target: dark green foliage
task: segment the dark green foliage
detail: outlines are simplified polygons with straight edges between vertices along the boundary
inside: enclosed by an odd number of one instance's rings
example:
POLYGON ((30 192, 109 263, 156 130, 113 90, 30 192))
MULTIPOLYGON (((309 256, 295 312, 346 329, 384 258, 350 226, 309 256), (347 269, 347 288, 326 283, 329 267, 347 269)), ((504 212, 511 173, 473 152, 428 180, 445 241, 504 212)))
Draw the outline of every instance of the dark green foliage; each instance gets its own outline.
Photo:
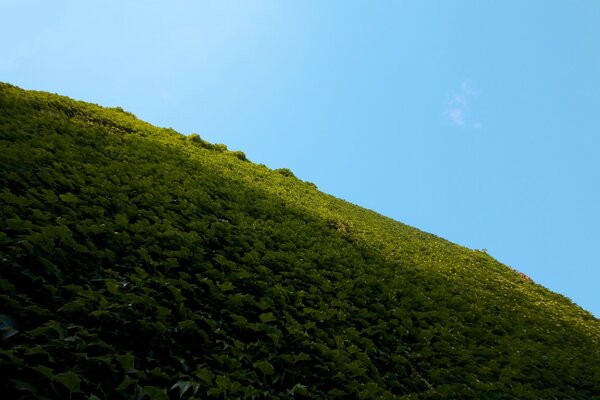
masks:
POLYGON ((243 161, 248 161, 248 160, 244 152, 240 151, 231 151, 228 153, 243 161))
POLYGON ((600 397, 600 323, 587 312, 502 265, 483 252, 469 250, 322 193, 284 169, 275 171, 246 161, 244 155, 204 141, 198 135, 183 136, 170 129, 156 128, 119 109, 108 109, 46 93, 25 91, 0 83, 0 359, 0 390, 4 398, 139 399, 219 398, 490 399, 588 399, 600 397))
POLYGON ((295 178, 295 176, 291 170, 287 168, 280 168, 275 170, 275 172, 287 177, 291 177, 295 178))

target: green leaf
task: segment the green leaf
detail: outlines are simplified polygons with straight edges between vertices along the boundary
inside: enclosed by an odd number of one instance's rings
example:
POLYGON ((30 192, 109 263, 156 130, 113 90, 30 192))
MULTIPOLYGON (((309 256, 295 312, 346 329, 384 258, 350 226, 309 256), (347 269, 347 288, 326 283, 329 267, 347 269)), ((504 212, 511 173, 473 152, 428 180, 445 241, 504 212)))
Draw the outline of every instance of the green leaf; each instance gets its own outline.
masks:
POLYGON ((214 375, 210 370, 206 368, 203 368, 196 371, 195 374, 197 377, 208 385, 211 385, 213 381, 214 377, 214 375))
POLYGON ((161 369, 158 367, 153 368, 155 369, 149 370, 151 371, 146 370, 147 373, 152 375, 153 377, 157 377, 169 380, 171 379, 171 377, 161 369))
POLYGON ((182 302, 186 300, 186 299, 182 294, 181 289, 177 288, 179 287, 169 286, 169 289, 171 293, 172 293, 176 301, 182 302))
POLYGON ((265 375, 271 375, 274 373, 274 369, 272 365, 269 362, 265 361, 259 361, 253 364, 253 366, 257 368, 265 375))
POLYGON ((295 355, 294 356, 294 362, 303 361, 310 361, 311 359, 309 355, 303 352, 300 353, 295 355))
POLYGON ((105 283, 107 289, 110 293, 115 295, 118 294, 118 290, 120 285, 116 282, 111 280, 106 280, 105 283))
POLYGON ((296 395, 307 396, 309 395, 309 391, 307 390, 307 386, 299 383, 297 383, 293 388, 288 391, 292 397, 293 396, 296 395))
POLYGON ((36 314, 36 315, 41 316, 52 316, 53 314, 48 309, 42 308, 36 305, 32 305, 25 308, 26 310, 36 314))
POLYGON ((154 327, 157 334, 158 333, 160 335, 164 334, 167 330, 166 326, 161 322, 159 321, 153 324, 154 327))
POLYGON ((32 225, 31 221, 25 221, 18 218, 12 218, 10 219, 6 219, 5 222, 7 228, 18 231, 30 230, 31 229, 33 225, 32 225))
POLYGON ((122 228, 126 228, 129 224, 129 221, 126 215, 124 214, 117 214, 115 217, 115 222, 118 226, 122 228))
POLYGON ((54 380, 54 374, 53 369, 45 366, 39 365, 35 367, 30 368, 33 370, 38 372, 51 380, 54 380))
POLYGON ((45 333, 51 328, 47 326, 42 326, 31 330, 27 332, 28 335, 32 337, 36 337, 45 333))
POLYGON ((272 314, 274 313, 270 312, 268 313, 264 313, 259 316, 259 319, 264 323, 272 322, 277 320, 277 318, 272 314))
POLYGON ((179 390, 179 396, 182 397, 185 392, 192 387, 193 382, 191 381, 187 381, 181 380, 177 382, 169 389, 172 390, 177 387, 179 390))
POLYGON ((62 201, 69 203, 75 203, 78 201, 77 197, 73 194, 69 192, 69 193, 62 194, 59 196, 62 201))
POLYGON ((167 400, 169 399, 166 391, 164 388, 160 388, 153 386, 144 386, 144 391, 148 396, 151 400, 167 400))
MULTIPOLYGON (((5 279, 0 279, 0 290, 1 290, 6 293, 15 294, 16 290, 15 286, 7 280, 5 279)), ((1 232, 0 232, 0 236, 5 234, 1 232)))
POLYGON ((60 312, 71 313, 75 313, 86 309, 85 304, 80 300, 75 300, 75 301, 67 303, 61 307, 58 311, 60 312))
POLYGON ((135 357, 130 353, 126 353, 128 354, 120 355, 116 355, 115 357, 125 372, 128 372, 135 371, 134 367, 135 357))
POLYGON ((119 391, 125 390, 128 387, 132 384, 137 382, 137 380, 135 380, 126 375, 124 379, 119 386, 118 386, 116 390, 119 391))
POLYGON ((271 332, 273 333, 268 333, 267 336, 272 340, 275 345, 278 345, 281 338, 281 333, 279 332, 271 332))
POLYGON ((55 380, 64 385, 71 393, 80 391, 80 387, 81 381, 79 375, 72 372, 67 372, 55 376, 55 380))
POLYGON ((224 375, 220 375, 216 377, 216 381, 217 387, 218 387, 225 390, 229 389, 231 385, 231 382, 228 376, 224 375))
POLYGON ((198 331, 199 329, 196 323, 192 320, 183 320, 185 321, 180 321, 178 324, 179 327, 185 330, 191 330, 198 331))
POLYGON ((31 384, 31 383, 21 380, 10 380, 14 382, 16 389, 29 392, 35 394, 37 391, 36 387, 31 384))
POLYGON ((96 318, 107 317, 114 315, 109 311, 107 310, 97 310, 90 313, 89 312, 89 316, 92 316, 96 318))
POLYGON ((41 355, 46 357, 49 358, 51 357, 49 353, 44 349, 41 347, 33 347, 35 348, 31 348, 26 351, 25 354, 30 356, 33 355, 41 355))
POLYGON ((218 285, 222 292, 225 292, 230 291, 235 289, 235 286, 230 282, 228 281, 218 285))
POLYGON ((340 389, 334 388, 335 389, 331 389, 327 394, 327 397, 332 399, 339 398, 347 398, 348 396, 348 394, 340 389))
POLYGON ((210 397, 217 397, 222 393, 226 390, 225 389, 218 387, 212 387, 207 391, 207 395, 210 397))

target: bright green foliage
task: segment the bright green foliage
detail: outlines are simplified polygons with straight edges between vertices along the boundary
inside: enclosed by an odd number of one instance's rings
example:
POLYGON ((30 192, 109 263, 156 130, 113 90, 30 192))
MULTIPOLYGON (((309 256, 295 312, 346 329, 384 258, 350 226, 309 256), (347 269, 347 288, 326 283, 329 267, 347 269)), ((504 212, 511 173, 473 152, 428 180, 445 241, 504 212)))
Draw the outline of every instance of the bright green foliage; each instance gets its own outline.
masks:
POLYGON ((0 394, 11 399, 331 398, 336 399, 583 399, 600 398, 600 322, 570 301, 530 281, 480 251, 469 250, 325 194, 285 170, 273 171, 245 160, 243 153, 144 123, 123 110, 100 107, 41 92, 28 92, 0 83, 0 394))

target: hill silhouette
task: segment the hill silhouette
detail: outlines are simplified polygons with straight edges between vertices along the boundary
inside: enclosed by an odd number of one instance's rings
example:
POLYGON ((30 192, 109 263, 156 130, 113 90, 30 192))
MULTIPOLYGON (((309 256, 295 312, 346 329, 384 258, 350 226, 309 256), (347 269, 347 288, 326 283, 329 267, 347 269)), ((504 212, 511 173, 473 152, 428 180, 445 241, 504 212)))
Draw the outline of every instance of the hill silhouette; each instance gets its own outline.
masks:
POLYGON ((40 399, 319 398, 364 399, 600 399, 600 321, 564 297, 550 291, 481 251, 467 249, 319 191, 314 184, 297 179, 289 169, 273 170, 247 160, 243 152, 145 123, 121 108, 105 108, 52 94, 24 90, 0 83, 0 223, 0 389, 5 399, 40 399))

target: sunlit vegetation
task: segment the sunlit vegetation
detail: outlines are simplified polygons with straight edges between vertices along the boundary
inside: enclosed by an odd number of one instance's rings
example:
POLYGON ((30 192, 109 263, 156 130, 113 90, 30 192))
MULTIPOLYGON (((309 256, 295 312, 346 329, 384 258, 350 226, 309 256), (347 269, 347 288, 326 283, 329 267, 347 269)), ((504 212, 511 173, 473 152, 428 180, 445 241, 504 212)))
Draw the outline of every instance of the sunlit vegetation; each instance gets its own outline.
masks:
POLYGON ((551 292, 480 251, 470 250, 317 191, 314 185, 296 178, 289 169, 272 170, 246 160, 244 153, 142 122, 120 108, 105 108, 46 93, 26 91, 0 83, 0 394, 5 399, 177 399, 181 398, 482 399, 600 399, 600 321, 564 297, 551 292))

